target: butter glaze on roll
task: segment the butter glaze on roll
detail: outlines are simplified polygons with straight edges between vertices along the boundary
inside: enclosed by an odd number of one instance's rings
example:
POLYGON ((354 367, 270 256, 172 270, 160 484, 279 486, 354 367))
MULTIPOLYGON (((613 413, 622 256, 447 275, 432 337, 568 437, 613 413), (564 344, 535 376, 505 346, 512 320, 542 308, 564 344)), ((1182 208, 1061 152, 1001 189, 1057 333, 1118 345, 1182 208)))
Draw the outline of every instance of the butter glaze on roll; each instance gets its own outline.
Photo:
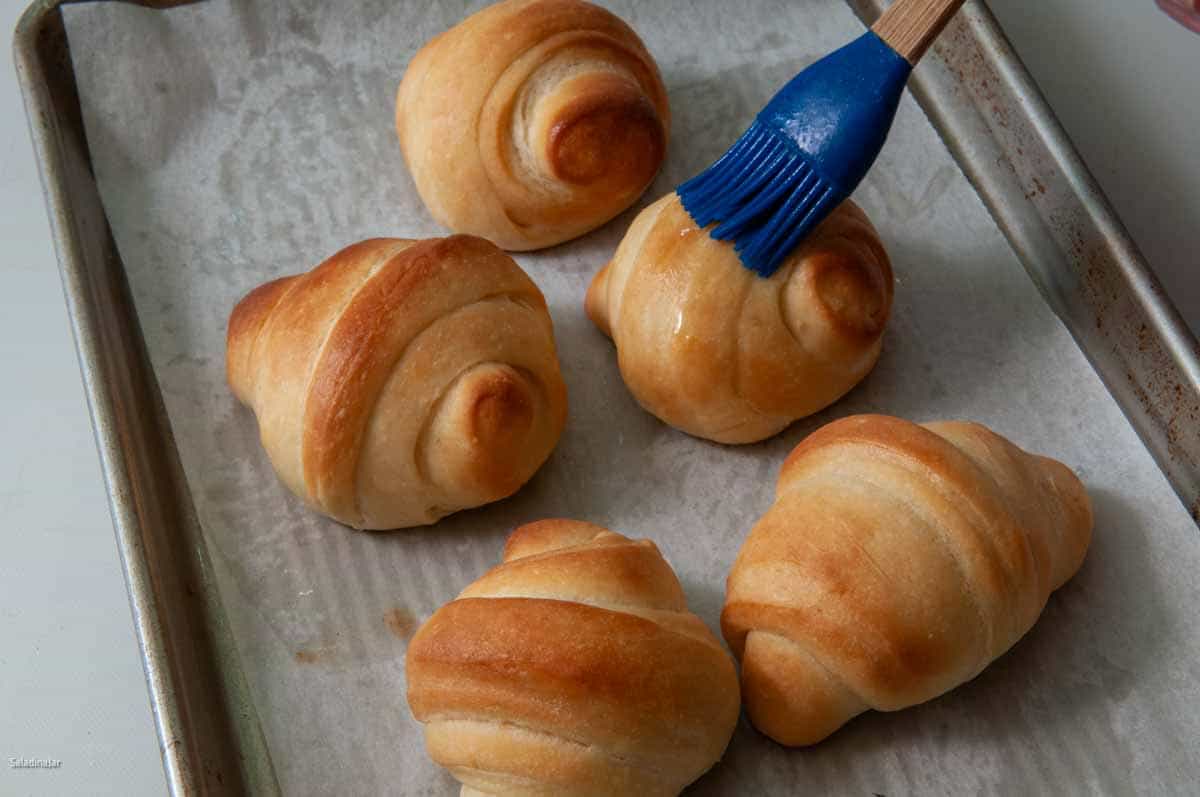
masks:
POLYGON ((722 631, 742 664, 742 684, 748 715, 759 730, 786 746, 818 743, 854 716, 869 709, 894 711, 927 701, 972 679, 1032 628, 1051 595, 1079 570, 1092 537, 1090 498, 1077 476, 1061 462, 1026 452, 979 424, 956 422, 917 424, 885 416, 855 416, 831 423, 806 438, 784 462, 773 505, 752 529, 728 577, 722 631))
POLYGON ((398 91, 396 121, 401 147, 420 195, 433 217, 451 230, 485 237, 508 251, 530 250, 551 246, 591 231, 630 206, 645 190, 661 166, 671 123, 666 92, 655 62, 631 28, 608 11, 580 0, 505 0, 480 11, 432 40, 413 57, 398 91))
POLYGON ((736 726, 739 710, 737 675, 732 660, 704 623, 688 610, 683 590, 670 566, 650 541, 630 539, 585 522, 549 519, 521 527, 510 536, 501 563, 464 590, 457 599, 439 609, 412 637, 405 660, 409 705, 416 719, 424 724, 428 754, 463 784, 462 795, 541 795, 560 797, 610 797, 615 794, 672 797, 719 760, 736 726))
POLYGON ((272 281, 252 291, 233 310, 227 334, 227 376, 234 395, 256 413, 263 445, 283 483, 316 510, 356 528, 387 529, 429 524, 452 512, 494 501, 512 494, 541 466, 559 439, 566 417, 566 391, 560 375, 551 322, 542 293, 512 259, 487 241, 466 235, 422 241, 376 238, 347 247, 308 273, 272 281))
POLYGON ((731 243, 714 240, 691 220, 674 192, 649 206, 636 218, 609 264, 597 274, 586 296, 588 317, 615 343, 622 378, 640 404, 663 421, 690 434, 723 443, 750 443, 770 437, 799 419, 823 409, 846 393, 871 370, 878 358, 893 295, 891 263, 870 221, 854 203, 846 201, 788 256, 772 277, 763 279, 741 265, 731 243))

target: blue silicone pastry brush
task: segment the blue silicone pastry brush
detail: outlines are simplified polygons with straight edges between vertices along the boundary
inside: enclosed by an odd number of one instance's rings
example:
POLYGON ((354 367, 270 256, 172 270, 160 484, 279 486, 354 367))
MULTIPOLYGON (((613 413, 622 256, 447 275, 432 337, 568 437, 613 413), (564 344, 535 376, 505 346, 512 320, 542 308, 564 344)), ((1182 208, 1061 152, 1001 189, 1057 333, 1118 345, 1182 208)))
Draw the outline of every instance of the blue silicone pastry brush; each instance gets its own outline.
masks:
POLYGON ((866 34, 806 68, 775 95, 744 134, 714 165, 676 189, 684 207, 701 228, 716 223, 710 235, 718 240, 732 240, 744 266, 763 276, 771 276, 787 254, 856 188, 880 152, 895 115, 902 91, 913 66, 965 0, 896 0, 866 34))

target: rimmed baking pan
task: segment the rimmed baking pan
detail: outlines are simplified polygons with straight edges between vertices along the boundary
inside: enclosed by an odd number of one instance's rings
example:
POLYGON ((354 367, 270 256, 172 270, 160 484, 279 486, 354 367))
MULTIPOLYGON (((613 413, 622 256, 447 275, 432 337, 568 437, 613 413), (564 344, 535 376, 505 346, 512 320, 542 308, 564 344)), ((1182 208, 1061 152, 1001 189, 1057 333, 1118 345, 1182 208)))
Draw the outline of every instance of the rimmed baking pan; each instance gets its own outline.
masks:
MULTIPOLYGON (((723 762, 692 788, 694 793, 1172 793, 1195 779, 1200 641, 1200 549, 1193 522, 1200 493, 1200 363, 1196 346, 984 5, 970 1, 918 71, 883 156, 857 195, 890 247, 898 280, 893 321, 877 370, 845 400, 763 445, 729 449, 682 436, 641 412, 621 384, 610 345, 582 316, 586 283, 612 252, 634 210, 579 241, 518 259, 549 297, 572 406, 567 434, 543 471, 515 498, 423 529, 391 534, 355 533, 309 514, 278 484, 258 446, 253 420, 223 385, 224 323, 235 299, 267 278, 307 269, 343 245, 367 235, 439 235, 415 194, 391 132, 392 96, 407 61, 423 42, 483 2, 212 2, 35 3, 16 29, 16 54, 171 790, 175 793, 452 794, 454 783, 427 760, 403 699, 403 649, 413 627, 496 560, 504 534, 519 522, 551 515, 574 516, 655 540, 680 573, 695 612, 715 627, 724 575, 749 524, 766 508, 782 456, 817 424, 857 411, 882 411, 913 418, 966 417, 987 423, 1026 447, 1064 459, 1081 473, 1097 504, 1096 540, 1081 573, 1054 597, 1034 632, 975 681, 932 703, 898 714, 864 716, 813 750, 784 751, 742 724, 723 762)), ((784 79, 876 17, 883 2, 693 2, 685 15, 673 3, 604 2, 632 24, 660 62, 676 116, 667 166, 639 207, 712 161, 784 79)))

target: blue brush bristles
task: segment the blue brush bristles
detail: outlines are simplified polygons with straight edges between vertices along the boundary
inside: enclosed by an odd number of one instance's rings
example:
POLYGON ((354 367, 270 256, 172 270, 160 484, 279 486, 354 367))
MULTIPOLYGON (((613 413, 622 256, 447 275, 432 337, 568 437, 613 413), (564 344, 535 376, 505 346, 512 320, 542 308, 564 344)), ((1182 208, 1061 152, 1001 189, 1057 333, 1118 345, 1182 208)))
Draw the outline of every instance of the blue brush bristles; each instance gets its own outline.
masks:
POLYGON ((720 222, 709 234, 716 240, 735 240, 735 249, 746 266, 763 277, 769 277, 800 240, 844 198, 822 181, 791 143, 757 120, 730 150, 709 169, 681 185, 677 190, 685 209, 701 227, 720 222))
POLYGON ((765 278, 771 276, 791 251, 854 190, 882 148, 912 66, 871 31, 802 71, 776 95, 740 139, 712 166, 676 189, 684 207, 701 228, 716 224, 709 234, 717 240, 732 240, 743 265, 765 278))

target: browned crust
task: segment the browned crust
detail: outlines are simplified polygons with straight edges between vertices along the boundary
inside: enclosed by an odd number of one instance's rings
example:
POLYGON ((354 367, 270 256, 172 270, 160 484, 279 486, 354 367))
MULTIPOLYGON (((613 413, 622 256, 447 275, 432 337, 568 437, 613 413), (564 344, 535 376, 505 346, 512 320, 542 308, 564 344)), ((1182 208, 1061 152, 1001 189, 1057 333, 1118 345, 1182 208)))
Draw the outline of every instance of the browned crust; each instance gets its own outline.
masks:
MULTIPOLYGON (((229 321, 227 370, 232 389, 258 413, 264 446, 285 483, 315 509, 350 525, 395 526, 429 521, 434 503, 419 492, 444 486, 417 484, 400 478, 416 504, 407 507, 408 494, 389 493, 391 478, 369 482, 369 507, 360 507, 358 472, 365 441, 378 402, 397 364, 424 332, 463 309, 492 310, 491 301, 511 316, 530 320, 535 350, 515 352, 517 360, 529 366, 472 360, 472 347, 429 356, 446 367, 450 386, 428 385, 428 372, 415 375, 427 391, 457 389, 452 415, 443 425, 438 463, 451 463, 446 485, 453 511, 511 493, 546 459, 566 419, 565 392, 554 354, 551 322, 540 290, 509 256, 487 241, 469 235, 419 242, 397 239, 373 239, 348 246, 307 273, 261 286, 240 302, 229 321), (454 364, 461 361, 467 378, 452 380, 454 364)), ((388 421, 405 425, 388 430, 412 444, 436 418, 411 408, 403 398, 388 406, 388 421)), ((406 463, 404 451, 383 467, 408 467, 417 483, 422 479, 420 446, 406 463)), ((510 330, 497 328, 493 348, 506 342, 510 330)), ((425 409, 437 395, 413 397, 425 409)))
MULTIPOLYGON (((495 30, 520 30, 519 42, 512 43, 521 50, 557 34, 572 31, 590 31, 607 37, 635 56, 647 79, 643 81, 665 130, 669 134, 670 122, 668 95, 656 62, 637 33, 620 17, 604 8, 583 0, 506 0, 488 7, 462 23, 459 28, 476 19, 480 24, 486 20, 495 30)), ((426 47, 434 45, 432 40, 426 47)))
POLYGON ((848 336, 852 336, 866 344, 879 338, 886 326, 891 308, 893 279, 886 255, 868 264, 856 253, 831 246, 828 250, 814 254, 806 262, 805 267, 811 269, 822 308, 828 319, 848 336))
MULTIPOLYGON (((578 0, 508 0, 490 5, 427 43, 411 61, 397 94, 396 127, 401 146, 421 196, 439 221, 452 229, 481 235, 510 250, 530 250, 560 243, 603 224, 629 206, 646 187, 661 164, 671 124, 668 96, 658 67, 637 34, 621 18, 598 6, 578 0), (538 68, 534 60, 560 52, 562 47, 612 51, 602 56, 626 70, 636 84, 637 102, 624 99, 632 84, 618 96, 613 91, 581 92, 580 106, 564 116, 559 124, 539 125, 539 138, 531 146, 563 191, 547 192, 512 161, 508 144, 515 98, 522 83, 517 73, 538 68), (592 143, 605 129, 624 133, 619 157, 592 143), (428 156, 431 141, 443 142, 457 155, 452 175, 445 160, 428 156), (472 65, 465 78, 462 64, 472 65)), ((596 73, 597 80, 608 81, 615 76, 596 73)))
POLYGON ((819 302, 816 310, 847 338, 864 347, 874 344, 881 337, 889 319, 894 296, 894 276, 889 256, 877 232, 864 211, 851 200, 847 200, 789 255, 789 259, 800 257, 793 280, 807 274, 811 275, 819 302))
POLYGON ((505 563, 521 558, 590 542, 601 536, 606 535, 625 539, 598 525, 575 520, 563 519, 546 519, 522 525, 511 533, 506 542, 502 558, 505 563))
POLYGON ((959 451, 939 436, 917 424, 896 417, 873 414, 862 414, 836 420, 816 430, 801 441, 786 458, 781 470, 780 485, 787 483, 792 468, 797 468, 808 454, 823 447, 845 443, 856 443, 890 449, 921 462, 925 466, 945 474, 958 477, 962 484, 962 473, 972 474, 974 467, 959 451))
POLYGON ((516 584, 526 597, 572 599, 606 608, 628 607, 657 612, 687 612, 686 600, 682 588, 669 565, 655 546, 647 540, 636 541, 603 530, 595 537, 584 539, 592 531, 586 525, 566 532, 571 535, 554 543, 574 543, 505 561, 484 575, 462 593, 460 598, 509 595, 516 584))
MULTIPOLYGON (((891 454, 910 463, 914 469, 936 476, 942 490, 973 506, 973 516, 990 524, 982 533, 989 549, 986 561, 991 565, 986 572, 989 582, 1002 592, 1010 592, 1028 586, 1030 573, 1025 572, 1019 563, 1044 561, 1048 555, 1044 550, 1045 542, 1036 528, 1027 526, 1004 500, 990 474, 951 442, 923 426, 892 416, 866 414, 844 418, 826 425, 804 439, 785 460, 780 476, 778 489, 781 494, 804 467, 809 456, 823 449, 860 446, 891 454)), ((973 428, 994 439, 1005 456, 1028 457, 1025 453, 977 423, 973 428)))
POLYGON ((489 488, 500 498, 515 493, 529 476, 517 464, 522 460, 526 442, 536 423, 539 407, 537 379, 507 366, 501 366, 472 382, 470 406, 462 426, 462 433, 469 439, 477 442, 473 449, 481 453, 471 461, 470 477, 484 491, 489 488))
POLYGON ((554 175, 566 182, 576 184, 597 184, 595 188, 641 192, 656 174, 665 155, 666 132, 655 107, 638 86, 615 74, 598 73, 580 81, 579 93, 561 108, 550 130, 546 144, 547 160, 554 175))
POLYGON ((741 265, 731 244, 714 240, 692 220, 675 195, 668 195, 641 213, 609 264, 596 275, 585 298, 585 310, 595 325, 616 343, 622 376, 639 403, 662 420, 689 433, 723 443, 748 443, 776 434, 793 421, 819 411, 841 397, 868 374, 878 358, 893 298, 893 276, 886 252, 862 211, 847 201, 789 256, 771 279, 758 278, 741 265))
POLYGON ((357 517, 355 478, 362 440, 371 412, 400 352, 382 343, 394 326, 393 319, 406 310, 407 303, 422 285, 448 272, 470 267, 471 261, 505 254, 488 242, 470 235, 416 242, 384 262, 347 305, 331 330, 311 379, 305 411, 302 452, 305 483, 335 517, 357 517))
POLYGON ((612 331, 609 321, 609 311, 606 293, 608 289, 608 280, 611 267, 611 261, 599 271, 591 282, 585 295, 584 306, 585 313, 595 326, 607 337, 612 338, 612 331))
POLYGON ((249 404, 253 398, 250 393, 253 382, 250 378, 253 368, 251 360, 257 339, 270 316, 296 277, 283 277, 264 284, 251 291, 235 307, 228 322, 226 341, 226 369, 227 381, 235 395, 242 403, 249 404))
POLYGON ((562 600, 515 598, 465 598, 444 606, 416 633, 407 651, 408 701, 418 721, 442 714, 458 714, 510 720, 535 727, 553 726, 562 720, 558 705, 569 704, 573 720, 609 724, 612 734, 629 722, 654 724, 662 735, 671 735, 675 722, 701 722, 709 720, 711 684, 679 676, 698 660, 719 661, 712 647, 635 615, 562 600), (437 688, 452 678, 456 683, 450 688, 437 688), (463 681, 472 682, 475 688, 464 688, 463 681))
MULTIPOLYGON (((747 635, 752 631, 765 631, 792 640, 802 640, 812 644, 829 661, 853 660, 865 667, 866 678, 873 688, 890 693, 905 693, 915 684, 928 681, 945 671, 947 663, 958 660, 961 646, 954 638, 926 633, 921 629, 897 621, 894 610, 885 607, 871 614, 862 612, 853 626, 810 612, 803 612, 780 606, 737 601, 724 607, 721 618, 722 632, 736 657, 742 657, 747 635)), ((857 581, 854 572, 863 565, 848 557, 840 562, 809 563, 808 567, 819 567, 821 572, 812 574, 814 579, 831 585, 831 592, 837 593, 839 582, 844 593, 857 581)))
POLYGON ((846 200, 838 208, 840 219, 836 225, 830 225, 826 231, 827 245, 830 249, 838 251, 853 259, 861 266, 868 263, 874 266, 870 284, 882 294, 885 313, 890 310, 894 296, 895 280, 890 257, 877 230, 864 210, 852 200, 846 200))
POLYGON ((701 621, 689 612, 676 576, 651 543, 629 539, 590 523, 553 518, 517 528, 506 543, 506 561, 467 588, 461 598, 439 609, 411 640, 406 661, 409 705, 418 721, 470 720, 470 729, 439 728, 438 742, 429 749, 443 765, 458 766, 479 752, 477 778, 500 772, 541 788, 564 788, 583 777, 593 793, 599 777, 625 784, 619 771, 632 766, 676 792, 717 761, 735 727, 740 699, 733 662, 701 621), (577 748, 604 756, 594 767, 576 768, 566 763, 577 748), (549 736, 529 738, 527 731, 549 736))
MULTIPOLYGON (((906 623, 894 604, 855 603, 856 623, 848 624, 842 619, 784 606, 729 600, 720 617, 724 637, 739 657, 749 630, 763 630, 794 640, 807 640, 832 661, 856 660, 866 668, 866 678, 875 688, 892 693, 903 693, 914 683, 929 681, 959 657, 961 640, 906 623)), ((954 484, 963 497, 980 502, 986 517, 1001 518, 1011 532, 1003 536, 1021 545, 1025 539, 1024 532, 1013 528, 1016 522, 990 491, 977 489, 976 481, 987 478, 960 451, 937 435, 909 421, 882 415, 859 415, 835 421, 811 434, 797 446, 785 461, 778 485, 781 494, 812 454, 832 446, 857 445, 889 451, 954 484)), ((873 577, 858 548, 851 544, 827 552, 823 558, 805 558, 803 565, 810 581, 824 585, 831 596, 852 595, 865 579, 873 577)), ((761 522, 777 524, 771 527, 774 534, 805 533, 799 529, 790 530, 788 517, 770 514, 761 522)), ((843 533, 855 535, 860 529, 847 527, 843 533)))
POLYGON ((1060 584, 1078 568, 1090 535, 1090 513, 1084 488, 1062 463, 1028 454, 979 424, 934 423, 929 428, 888 416, 866 415, 840 419, 812 433, 794 449, 783 465, 775 504, 757 524, 729 576, 727 600, 721 616, 722 632, 739 659, 744 655, 748 634, 761 631, 799 646, 762 648, 761 659, 745 665, 758 687, 770 691, 788 687, 770 668, 799 673, 818 673, 828 666, 834 680, 818 688, 830 691, 810 698, 791 693, 767 703, 763 694, 746 694, 754 722, 780 742, 809 744, 820 740, 868 704, 896 708, 927 700, 971 677, 1031 628, 1056 583, 1049 578, 1052 562, 1068 570, 1056 580, 1060 584), (857 462, 877 464, 880 460, 903 467, 905 493, 888 501, 856 507, 814 500, 814 492, 797 493, 802 479, 831 467, 850 480, 857 462), (924 545, 899 541, 919 538, 926 531, 938 539, 950 564, 926 572, 928 580, 899 589, 889 572, 924 545), (750 569, 757 573, 788 572, 806 584, 803 601, 793 606, 746 580, 750 569), (887 535, 890 508, 907 500, 931 502, 906 535, 887 535), (986 634, 974 634, 970 617, 976 609, 986 634), (808 651, 819 664, 799 666, 808 651), (816 600, 823 610, 800 607, 816 600), (840 682, 857 697, 847 699, 840 682), (874 557, 862 546, 871 539, 874 557), (881 549, 892 559, 879 562, 881 549), (809 547, 800 540, 822 540, 809 547))

